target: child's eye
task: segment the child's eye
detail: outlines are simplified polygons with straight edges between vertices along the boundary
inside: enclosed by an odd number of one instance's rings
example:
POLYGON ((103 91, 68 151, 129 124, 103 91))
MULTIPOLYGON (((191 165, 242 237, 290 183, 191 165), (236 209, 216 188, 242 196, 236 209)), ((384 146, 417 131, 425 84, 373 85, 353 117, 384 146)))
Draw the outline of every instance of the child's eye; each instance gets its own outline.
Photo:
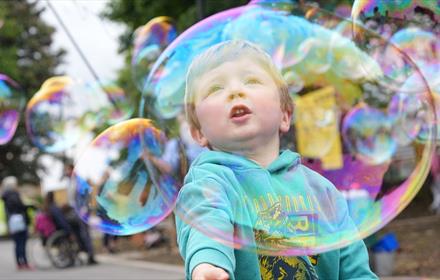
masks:
POLYGON ((246 79, 245 83, 248 84, 261 84, 261 81, 259 79, 255 78, 250 78, 246 79))
POLYGON ((208 89, 207 94, 208 95, 209 95, 218 91, 222 89, 222 87, 218 85, 213 85, 215 86, 212 86, 208 89))

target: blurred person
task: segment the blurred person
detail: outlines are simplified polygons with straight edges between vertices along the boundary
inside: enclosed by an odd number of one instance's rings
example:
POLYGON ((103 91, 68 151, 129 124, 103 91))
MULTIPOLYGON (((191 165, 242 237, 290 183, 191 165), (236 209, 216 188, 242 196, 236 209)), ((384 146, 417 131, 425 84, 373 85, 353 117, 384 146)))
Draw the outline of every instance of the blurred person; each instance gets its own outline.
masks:
POLYGON ((365 22, 366 18, 364 11, 361 11, 359 15, 359 19, 361 22, 365 22))
POLYGON ((84 222, 80 218, 75 211, 73 207, 75 203, 75 188, 74 188, 71 180, 73 180, 72 178, 74 170, 74 164, 71 162, 67 162, 65 165, 65 169, 64 174, 68 180, 67 191, 68 201, 68 205, 63 205, 62 209, 68 221, 72 226, 74 233, 78 240, 81 248, 84 251, 86 251, 89 257, 88 264, 92 265, 98 263, 94 256, 94 252, 93 243, 90 234, 88 225, 84 222))
POLYGON ((63 207, 58 207, 55 201, 53 192, 47 192, 45 199, 45 206, 50 214, 58 230, 64 230, 71 238, 76 240, 80 247, 81 251, 85 251, 88 255, 88 264, 93 265, 98 263, 95 259, 94 255, 94 251, 92 242, 87 225, 80 219, 72 207, 68 205, 64 205, 63 207))
POLYGON ((116 247, 117 249, 117 244, 118 236, 106 233, 104 233, 103 236, 103 244, 104 248, 109 252, 107 253, 113 254, 117 252, 116 247))
MULTIPOLYGON (((148 249, 160 246, 166 242, 169 246, 170 251, 174 245, 175 249, 177 244, 170 244, 168 236, 177 236, 172 232, 176 232, 173 225, 170 233, 170 227, 168 226, 170 217, 167 217, 166 219, 144 233, 143 239, 145 248, 148 249)), ((169 139, 165 145, 164 152, 160 157, 155 156, 146 149, 143 154, 143 159, 153 164, 159 173, 163 175, 172 175, 179 182, 180 178, 177 178, 173 170, 173 165, 169 161, 170 159, 166 160, 164 156, 167 152, 174 151, 174 139, 169 139)), ((147 187, 142 194, 142 199, 144 205, 147 201, 150 190, 151 185, 148 189, 147 187)), ((178 153, 176 150, 171 157, 171 160, 179 162, 180 158, 178 153)), ((180 183, 178 183, 178 187, 180 187, 180 183)))
MULTIPOLYGON (((179 114, 177 117, 179 128, 179 133, 177 137, 169 139, 165 146, 163 155, 159 158, 149 158, 152 162, 160 171, 168 174, 172 174, 177 181, 177 188, 180 189, 183 184, 183 180, 187 173, 191 164, 201 152, 202 152, 208 149, 201 146, 192 138, 188 122, 186 120, 184 114, 179 114)), ((168 242, 171 250, 177 250, 177 238, 174 217, 174 213, 172 213, 165 221, 159 224, 157 228, 147 232, 145 238, 146 247, 153 247, 158 243, 168 242), (170 238, 164 238, 164 234, 169 235, 170 238)))
POLYGON ((379 9, 376 5, 373 10, 373 17, 372 15, 373 20, 374 20, 379 23, 380 22, 382 17, 380 13, 379 9))
POLYGON ((431 185, 431 191, 433 196, 433 200, 430 206, 430 210, 437 214, 440 214, 440 156, 439 151, 436 151, 433 155, 431 166, 431 174, 433 179, 431 185))
POLYGON ((165 162, 169 164, 170 168, 170 172, 178 178, 180 184, 182 184, 190 165, 201 152, 207 150, 207 148, 201 146, 192 138, 188 122, 186 120, 184 115, 180 114, 177 118, 179 126, 179 136, 171 139, 168 141, 162 158, 165 162))
POLYGON ((55 232, 56 231, 56 227, 48 210, 43 204, 38 211, 35 217, 35 232, 39 234, 41 241, 43 246, 46 246, 47 241, 51 234, 55 232))
POLYGON ((54 194, 53 192, 48 192, 45 197, 44 200, 44 204, 43 209, 46 209, 47 212, 53 221, 56 228, 56 230, 62 230, 66 232, 67 234, 71 234, 73 232, 71 227, 64 216, 63 212, 62 212, 60 207, 55 203, 54 194))
POLYGON ((67 199, 68 203, 70 206, 74 206, 75 200, 75 189, 76 188, 72 187, 72 177, 74 170, 74 164, 70 162, 67 162, 64 166, 63 177, 66 178, 67 178, 67 189, 66 187, 67 195, 67 199))
POLYGON ((88 264, 93 265, 98 263, 94 256, 94 249, 93 244, 88 225, 81 220, 74 209, 74 208, 69 205, 63 205, 61 208, 66 219, 71 226, 74 234, 79 243, 81 251, 85 251, 88 255, 88 264))
MULTIPOLYGON (((190 164, 200 153, 206 149, 193 140, 189 130, 189 126, 183 114, 176 117, 179 125, 179 133, 177 137, 170 138, 165 144, 163 152, 161 156, 155 156, 146 149, 143 151, 142 160, 150 162, 157 170, 161 174, 166 176, 171 175, 176 181, 176 188, 180 189, 190 164)), ((170 250, 177 250, 175 224, 172 214, 156 226, 145 232, 144 237, 144 244, 146 248, 151 248, 167 244, 170 250)), ((143 206, 147 201, 151 186, 148 186, 143 190, 141 200, 143 206)), ((133 166, 141 166, 138 163, 133 166)))
POLYGON ((2 184, 3 193, 2 194, 2 198, 4 201, 6 215, 9 233, 13 240, 15 245, 15 253, 17 268, 19 270, 26 270, 33 269, 28 262, 26 254, 26 245, 28 237, 28 226, 30 222, 27 212, 27 208, 24 204, 17 189, 18 185, 17 179, 11 175, 3 179, 2 184))

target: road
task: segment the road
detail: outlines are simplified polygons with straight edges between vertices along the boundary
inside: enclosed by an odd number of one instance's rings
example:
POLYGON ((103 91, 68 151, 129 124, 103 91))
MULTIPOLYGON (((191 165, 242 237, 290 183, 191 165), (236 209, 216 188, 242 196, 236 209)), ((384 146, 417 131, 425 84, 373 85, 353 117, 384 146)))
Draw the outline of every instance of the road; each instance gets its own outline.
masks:
MULTIPOLYGON (((97 258, 100 264, 91 266, 83 265, 65 269, 56 269, 48 266, 44 269, 36 269, 32 271, 17 271, 16 268, 13 253, 13 243, 10 241, 0 241, 0 279, 17 280, 89 280, 172 280, 184 280, 184 270, 182 266, 169 265, 140 261, 136 261, 131 258, 124 257, 124 254, 108 255, 98 255, 97 258)), ((28 244, 28 255, 32 262, 40 265, 50 262, 45 262, 43 253, 38 250, 36 245, 38 240, 30 240, 28 244)), ((422 279, 419 277, 381 277, 382 280, 417 280, 422 279)))
MULTIPOLYGON (((13 243, 10 241, 0 241, 0 279, 17 280, 25 280, 30 279, 35 280, 40 279, 55 280, 68 280, 72 279, 79 280, 83 279, 86 280, 111 280, 115 279, 122 280, 180 280, 184 279, 183 267, 137 261, 127 260, 122 257, 106 255, 99 255, 97 258, 100 264, 91 266, 81 265, 65 269, 57 269, 49 267, 42 270, 38 269, 31 271, 17 271, 14 259, 13 250, 13 243)), ((28 243, 28 254, 33 263, 37 263, 44 264, 44 256, 35 245, 37 240, 30 240, 28 243)))

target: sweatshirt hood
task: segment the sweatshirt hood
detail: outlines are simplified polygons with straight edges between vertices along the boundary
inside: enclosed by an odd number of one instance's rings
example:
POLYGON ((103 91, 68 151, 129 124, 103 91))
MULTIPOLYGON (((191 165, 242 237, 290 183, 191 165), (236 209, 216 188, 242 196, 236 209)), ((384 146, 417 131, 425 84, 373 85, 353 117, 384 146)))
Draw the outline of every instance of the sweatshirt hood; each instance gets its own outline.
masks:
POLYGON ((281 152, 277 159, 276 159, 266 168, 263 167, 256 162, 239 155, 218 151, 213 151, 209 150, 211 151, 206 151, 200 154, 192 164, 191 168, 202 165, 207 164, 214 164, 218 165, 227 166, 233 170, 236 169, 265 169, 271 173, 275 173, 286 170, 286 169, 290 169, 296 166, 300 163, 300 155, 296 153, 289 150, 285 150, 281 152))

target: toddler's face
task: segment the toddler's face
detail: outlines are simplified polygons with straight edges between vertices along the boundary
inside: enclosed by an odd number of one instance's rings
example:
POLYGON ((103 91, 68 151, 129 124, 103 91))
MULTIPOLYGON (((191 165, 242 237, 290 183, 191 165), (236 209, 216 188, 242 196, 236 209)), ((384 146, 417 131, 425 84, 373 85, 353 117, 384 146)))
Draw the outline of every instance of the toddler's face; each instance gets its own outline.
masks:
POLYGON ((290 121, 290 115, 286 112, 282 112, 280 104, 280 96, 277 85, 271 75, 260 65, 249 58, 244 57, 234 61, 228 61, 202 75, 195 83, 195 112, 200 124, 200 130, 192 129, 193 137, 203 146, 211 145, 215 149, 231 152, 259 147, 268 143, 279 137, 279 132, 285 132, 289 129, 290 121))

